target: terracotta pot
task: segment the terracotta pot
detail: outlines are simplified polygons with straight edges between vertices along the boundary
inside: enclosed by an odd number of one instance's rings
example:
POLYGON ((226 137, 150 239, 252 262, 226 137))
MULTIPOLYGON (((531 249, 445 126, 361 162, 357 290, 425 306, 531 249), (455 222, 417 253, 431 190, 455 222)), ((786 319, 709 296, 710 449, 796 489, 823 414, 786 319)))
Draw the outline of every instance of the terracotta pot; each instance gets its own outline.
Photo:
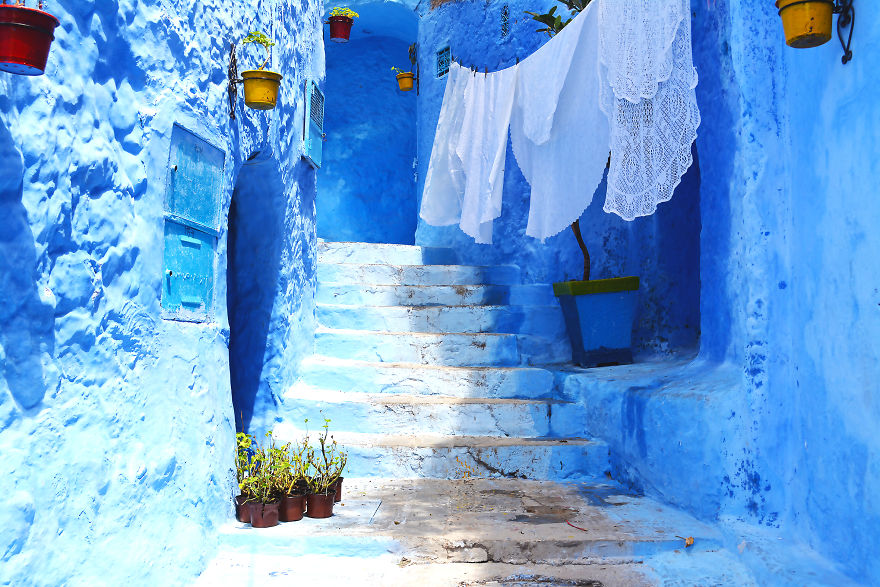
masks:
POLYGON ((341 501, 343 477, 339 477, 331 488, 335 493, 334 503, 337 503, 341 501))
POLYGON ((339 43, 345 43, 349 41, 350 34, 353 23, 353 18, 342 16, 331 16, 329 19, 331 41, 339 43))
POLYGON ((255 528, 266 528, 276 526, 279 521, 279 502, 268 503, 264 504, 260 502, 249 502, 248 506, 251 518, 251 525, 255 528))
POLYGON ((247 497, 243 495, 239 495, 235 497, 236 511, 236 519, 243 523, 251 523, 250 512, 248 506, 246 502, 247 497))
POLYGON ((313 518, 327 518, 333 515, 334 494, 332 491, 327 494, 310 494, 306 496, 307 508, 306 516, 313 518))
POLYGON ((58 19, 49 13, 33 8, 4 4, 0 6, 0 70, 16 74, 33 76, 44 74, 51 44, 54 38, 54 30, 59 24, 58 19))
POLYGON ((305 504, 305 495, 282 496, 279 507, 279 520, 283 522, 291 522, 301 520, 303 516, 305 504))

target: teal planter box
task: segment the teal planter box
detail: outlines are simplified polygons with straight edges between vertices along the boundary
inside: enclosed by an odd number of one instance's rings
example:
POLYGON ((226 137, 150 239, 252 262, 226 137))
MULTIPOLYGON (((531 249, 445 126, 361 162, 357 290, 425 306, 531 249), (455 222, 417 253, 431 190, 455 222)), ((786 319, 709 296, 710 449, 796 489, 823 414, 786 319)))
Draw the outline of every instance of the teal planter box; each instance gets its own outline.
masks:
POLYGON ((639 277, 624 277, 600 280, 562 282, 553 284, 554 293, 558 298, 563 311, 572 348, 573 360, 576 364, 586 367, 632 363, 631 339, 638 299, 639 277))

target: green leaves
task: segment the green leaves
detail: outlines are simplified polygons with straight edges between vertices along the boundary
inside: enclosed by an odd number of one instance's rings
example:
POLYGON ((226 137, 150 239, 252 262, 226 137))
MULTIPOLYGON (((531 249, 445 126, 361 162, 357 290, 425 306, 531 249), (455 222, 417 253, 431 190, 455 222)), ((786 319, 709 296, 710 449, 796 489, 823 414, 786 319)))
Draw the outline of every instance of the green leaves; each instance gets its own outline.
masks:
POLYGON ((564 27, 568 25, 577 14, 584 10, 591 0, 557 0, 566 6, 572 16, 570 18, 563 20, 562 16, 556 14, 557 6, 553 6, 547 13, 540 14, 535 12, 525 11, 525 13, 530 15, 534 21, 544 24, 546 28, 536 29, 536 32, 545 32, 551 37, 561 31, 564 27))
POLYGON ((271 57, 271 47, 275 45, 273 41, 263 33, 259 31, 253 31, 244 38, 241 43, 243 45, 251 43, 261 45, 266 52, 267 57, 258 68, 259 70, 263 70, 271 57))

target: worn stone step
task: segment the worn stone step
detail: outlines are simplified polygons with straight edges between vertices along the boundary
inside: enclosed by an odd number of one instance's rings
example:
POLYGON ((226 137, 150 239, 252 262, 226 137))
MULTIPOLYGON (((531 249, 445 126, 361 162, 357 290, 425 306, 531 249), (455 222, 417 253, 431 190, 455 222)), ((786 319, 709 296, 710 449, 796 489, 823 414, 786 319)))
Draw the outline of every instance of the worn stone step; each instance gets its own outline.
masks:
POLYGON ((564 319, 559 306, 376 306, 317 304, 316 313, 319 324, 329 328, 338 328, 385 331, 442 332, 483 332, 529 334, 562 341, 567 340, 564 319))
POLYGON ((457 256, 453 249, 416 246, 412 245, 318 241, 318 264, 343 263, 419 265, 424 264, 440 264, 444 265, 457 263, 457 256))
MULTIPOLYGON (((415 478, 422 477, 448 479, 460 478, 469 466, 474 474, 489 477, 511 477, 532 479, 602 481, 610 469, 608 448, 606 443, 585 438, 564 438, 475 436, 431 434, 427 431, 419 434, 374 434, 337 430, 331 416, 331 429, 337 442, 347 450, 349 455, 347 471, 354 476, 400 478, 415 478)), ((288 418, 275 427, 276 437, 282 441, 298 441, 306 431, 288 418)), ((310 422, 315 421, 317 414, 310 416, 310 422)), ((315 432, 312 428, 313 441, 315 432)))
POLYGON ((322 283, 386 285, 469 285, 480 284, 511 285, 520 284, 520 269, 515 266, 414 265, 363 264, 349 263, 319 263, 317 273, 318 281, 322 283))
POLYGON ((316 298, 316 303, 331 304, 373 306, 461 306, 484 305, 528 305, 551 306, 557 303, 551 285, 545 284, 517 285, 410 285, 403 286, 383 285, 335 284, 318 283, 316 298))
POLYGON ((402 332, 382 332, 318 328, 315 335, 315 354, 339 358, 385 362, 403 362, 460 366, 514 366, 521 363, 516 336, 510 334, 424 333, 402 332))
POLYGON ((569 360, 571 355, 567 341, 551 340, 535 336, 498 333, 440 333, 372 331, 318 327, 315 334, 315 354, 338 358, 382 362, 403 362, 455 366, 492 366, 505 367, 521 365, 545 365, 563 363, 569 360))
POLYGON ((400 393, 414 395, 448 395, 457 397, 539 399, 553 398, 568 399, 555 389, 553 372, 545 369, 532 367, 456 367, 407 363, 384 363, 317 356, 311 356, 301 363, 300 377, 302 382, 313 387, 319 387, 344 392, 361 392, 373 394, 388 393, 400 393))
POLYGON ((283 410, 286 418, 298 422, 320 413, 332 420, 334 429, 379 434, 417 434, 427 430, 437 434, 477 436, 569 437, 584 435, 583 417, 578 406, 555 400, 533 400, 502 398, 466 398, 438 395, 373 394, 332 391, 324 387, 311 387, 299 382, 285 393, 283 410))
POLYGON ((481 564, 580 566, 580 578, 588 577, 593 565, 626 566, 641 563, 649 565, 658 555, 660 574, 620 575, 634 580, 617 585, 654 584, 649 578, 678 577, 688 567, 687 584, 754 585, 743 566, 733 558, 713 556, 722 547, 723 537, 718 529, 648 498, 637 496, 613 484, 564 483, 531 480, 474 478, 466 480, 413 479, 370 479, 345 477, 342 499, 331 519, 319 520, 306 519, 255 532, 243 524, 231 523, 222 528, 220 539, 224 551, 257 552, 265 556, 361 553, 366 557, 395 556, 388 566, 430 565, 437 573, 444 566, 462 563, 481 564), (693 537, 694 543, 677 565, 668 557, 684 550, 682 535, 693 537), (697 561, 704 555, 714 563, 707 566, 697 561), (712 576, 716 581, 701 581, 712 576))

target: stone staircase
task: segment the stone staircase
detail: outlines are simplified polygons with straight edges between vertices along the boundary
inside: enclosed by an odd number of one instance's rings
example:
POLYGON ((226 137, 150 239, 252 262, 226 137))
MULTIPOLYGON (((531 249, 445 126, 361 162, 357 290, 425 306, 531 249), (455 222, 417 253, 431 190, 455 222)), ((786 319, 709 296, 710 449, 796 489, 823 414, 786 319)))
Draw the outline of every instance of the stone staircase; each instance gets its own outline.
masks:
POLYGON ((523 285, 517 266, 483 267, 456 265, 452 250, 399 245, 321 242, 318 254, 317 328, 314 355, 303 363, 300 381, 285 394, 283 438, 297 438, 304 432, 296 427, 306 418, 315 423, 320 411, 330 419, 335 438, 349 450, 348 476, 395 478, 456 478, 462 475, 463 462, 477 475, 552 480, 602 480, 608 468, 608 449, 604 443, 586 438, 576 406, 554 396, 554 375, 543 366, 563 363, 571 357, 562 315, 549 285, 523 285))

